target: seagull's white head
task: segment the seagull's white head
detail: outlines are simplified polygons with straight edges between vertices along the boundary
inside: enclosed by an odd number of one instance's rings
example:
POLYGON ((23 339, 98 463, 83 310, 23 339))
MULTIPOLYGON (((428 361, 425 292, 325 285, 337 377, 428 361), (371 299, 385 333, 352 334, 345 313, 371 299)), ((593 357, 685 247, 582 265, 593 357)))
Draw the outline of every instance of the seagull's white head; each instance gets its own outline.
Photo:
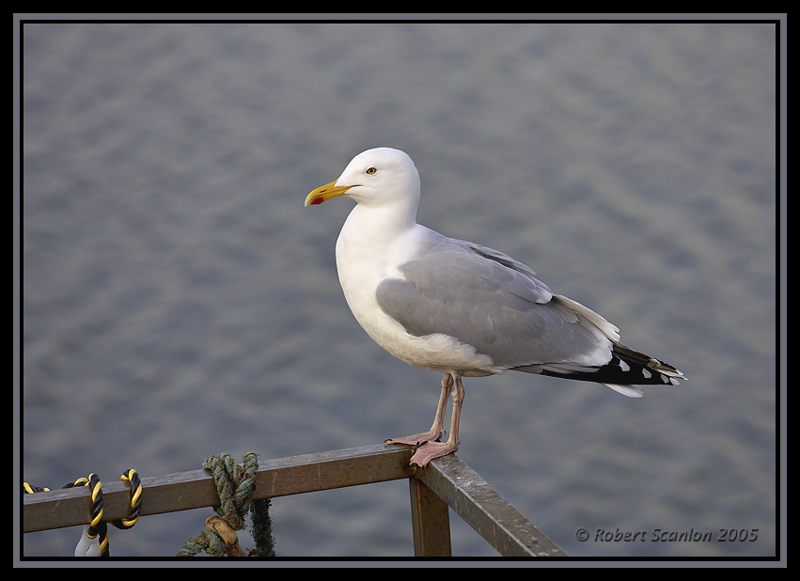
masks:
POLYGON ((419 200, 420 190, 419 175, 411 158, 401 150, 389 148, 375 148, 363 152, 354 157, 337 180, 313 190, 306 198, 305 205, 316 205, 332 198, 345 195, 352 198, 362 206, 381 206, 397 202, 404 204, 411 204, 415 210, 419 200))

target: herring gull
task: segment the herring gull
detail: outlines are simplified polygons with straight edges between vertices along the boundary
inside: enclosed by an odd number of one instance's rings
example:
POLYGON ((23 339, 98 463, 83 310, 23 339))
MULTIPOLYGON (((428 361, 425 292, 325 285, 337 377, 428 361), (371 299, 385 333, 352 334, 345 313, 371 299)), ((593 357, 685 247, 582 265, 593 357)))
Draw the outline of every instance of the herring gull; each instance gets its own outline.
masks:
POLYGON ((641 397, 640 384, 674 385, 686 377, 674 367, 620 343, 618 328, 590 309, 569 298, 552 293, 531 268, 502 253, 479 244, 449 238, 415 222, 420 195, 420 178, 413 162, 405 152, 390 147, 366 150, 352 159, 338 179, 309 193, 304 205, 316 205, 335 197, 346 196, 358 202, 343 225, 336 244, 336 262, 341 287, 353 315, 371 338, 395 357, 415 366, 444 373, 434 423, 429 431, 386 441, 416 447, 411 463, 422 467, 432 460, 458 450, 460 414, 465 394, 461 378, 502 374, 509 370, 601 383, 628 397, 641 397), (451 388, 453 404, 448 440, 443 442, 445 409, 451 388))

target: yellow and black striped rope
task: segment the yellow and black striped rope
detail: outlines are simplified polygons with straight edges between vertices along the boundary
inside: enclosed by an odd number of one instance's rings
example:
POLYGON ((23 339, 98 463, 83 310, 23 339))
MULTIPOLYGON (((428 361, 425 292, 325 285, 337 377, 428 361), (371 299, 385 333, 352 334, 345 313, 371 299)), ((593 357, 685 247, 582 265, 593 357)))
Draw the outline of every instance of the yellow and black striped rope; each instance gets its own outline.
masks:
POLYGON ((109 544, 107 528, 107 524, 102 520, 103 512, 102 485, 100 479, 96 474, 91 473, 85 485, 91 487, 92 509, 92 516, 89 527, 86 533, 87 537, 92 540, 99 537, 100 551, 100 557, 109 557, 109 544))
POLYGON ((142 487, 140 479, 137 472, 132 468, 126 471, 119 479, 130 484, 131 490, 130 510, 127 518, 110 521, 113 526, 120 529, 128 529, 134 526, 138 520, 141 510, 141 503, 142 487))
POLYGON ((45 492, 49 492, 50 490, 49 488, 45 488, 31 485, 27 482, 23 482, 23 491, 28 494, 31 494, 45 492))
MULTIPOLYGON (((102 484, 97 474, 90 474, 88 478, 81 477, 74 481, 64 485, 61 489, 72 488, 78 486, 90 486, 92 503, 91 519, 86 534, 89 539, 93 540, 99 537, 100 557, 109 557, 109 543, 107 529, 107 523, 102 520, 103 514, 103 507, 102 484)), ((132 468, 125 471, 120 478, 124 482, 129 483, 131 488, 130 512, 127 518, 109 521, 114 527, 124 530, 132 528, 137 522, 141 512, 142 485, 138 473, 132 468)), ((23 482, 23 491, 29 494, 45 492, 49 493, 50 489, 31 485, 27 482, 23 482)))

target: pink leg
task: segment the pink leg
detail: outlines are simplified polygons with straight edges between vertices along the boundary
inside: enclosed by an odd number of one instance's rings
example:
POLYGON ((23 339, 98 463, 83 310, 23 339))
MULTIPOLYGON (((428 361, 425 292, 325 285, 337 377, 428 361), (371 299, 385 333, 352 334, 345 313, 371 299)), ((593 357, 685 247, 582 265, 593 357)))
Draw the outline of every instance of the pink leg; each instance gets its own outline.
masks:
POLYGON ((439 400, 435 417, 431 429, 427 432, 412 435, 400 438, 389 439, 385 443, 392 444, 399 444, 413 446, 417 446, 430 441, 438 441, 444 433, 444 429, 443 420, 449 391, 453 384, 453 379, 449 374, 445 374, 441 384, 442 389, 439 400))
POLYGON ((432 460, 457 451, 459 447, 459 430, 461 410, 465 394, 462 382, 460 377, 455 377, 455 387, 452 392, 453 406, 451 420, 450 434, 448 439, 445 443, 433 441, 429 441, 420 446, 411 459, 410 464, 424 467, 432 460))

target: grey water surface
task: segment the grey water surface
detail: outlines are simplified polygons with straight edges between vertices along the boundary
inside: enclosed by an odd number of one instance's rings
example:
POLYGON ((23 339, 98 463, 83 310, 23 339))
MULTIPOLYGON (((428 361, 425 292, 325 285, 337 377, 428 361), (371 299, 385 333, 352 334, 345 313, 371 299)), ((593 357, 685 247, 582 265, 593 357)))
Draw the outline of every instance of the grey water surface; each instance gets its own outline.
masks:
MULTIPOLYGON (((424 187, 418 221, 445 234, 494 247, 530 265, 548 286, 598 311, 622 330, 622 342, 676 365, 690 380, 679 387, 646 387, 644 399, 627 399, 602 386, 515 373, 467 381, 459 456, 571 556, 770 556, 776 552, 776 127, 775 28, 769 24, 295 23, 37 23, 25 25, 23 38, 22 359, 23 476, 28 483, 55 488, 93 471, 109 482, 132 466, 144 477, 198 469, 208 454, 257 452, 263 459, 360 446, 429 428, 438 395, 440 376, 397 361, 372 342, 353 319, 340 291, 334 264, 334 240, 353 203, 345 198, 304 209, 307 192, 336 178, 354 154, 376 145, 402 148, 416 161, 424 187), (720 541, 720 531, 756 530, 754 540, 720 541), (713 539, 676 540, 671 533, 711 531, 713 539), (645 533, 621 540, 614 533, 645 533)), ((413 555, 408 485, 399 481, 273 500, 273 524, 278 556, 400 557, 413 555)), ((211 509, 143 518, 131 531, 110 530, 113 556, 171 556, 200 531, 211 509)), ((25 556, 71 556, 82 530, 77 528, 24 535, 25 556)), ((454 556, 493 556, 496 551, 452 514, 454 556)))

